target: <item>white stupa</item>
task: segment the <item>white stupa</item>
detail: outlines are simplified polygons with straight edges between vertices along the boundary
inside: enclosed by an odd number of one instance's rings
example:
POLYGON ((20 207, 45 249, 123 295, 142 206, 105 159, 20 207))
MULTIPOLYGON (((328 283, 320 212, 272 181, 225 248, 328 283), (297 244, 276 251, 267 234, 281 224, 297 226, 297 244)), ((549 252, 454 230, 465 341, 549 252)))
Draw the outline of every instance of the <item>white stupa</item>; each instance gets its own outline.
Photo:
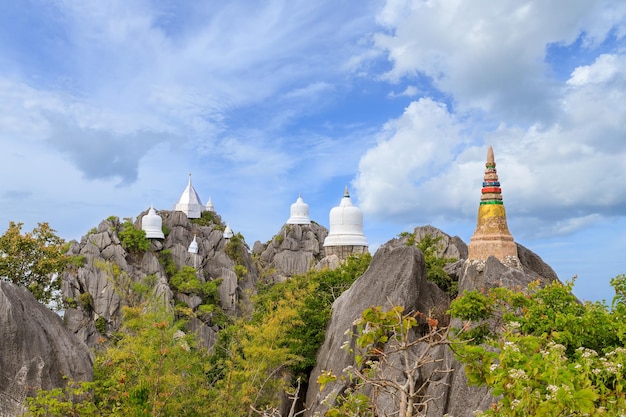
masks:
POLYGON ((209 198, 206 205, 205 210, 211 212, 215 212, 214 205, 211 198, 209 196, 209 198))
POLYGON ((325 254, 327 256, 335 254, 341 259, 345 259, 349 255, 353 253, 366 253, 368 248, 368 243, 363 231, 363 216, 361 210, 357 207, 353 205, 349 193, 347 185, 343 197, 339 206, 332 208, 329 215, 330 225, 329 233, 324 242, 325 254))
POLYGON ((200 218, 202 213, 204 210, 204 206, 201 202, 200 198, 195 190, 192 185, 191 174, 189 174, 188 184, 174 208, 175 211, 181 211, 185 213, 189 219, 200 218))
POLYGON ((195 234, 193 238, 193 239, 188 248, 188 252, 193 254, 197 254, 198 252, 198 245, 195 234))
POLYGON ((233 237, 234 234, 229 224, 228 223, 224 231, 223 236, 225 239, 229 239, 233 237))
POLYGON ((147 214, 142 217, 141 224, 141 228, 145 231, 147 239, 148 238, 164 239, 164 234, 162 230, 162 219, 156 212, 152 205, 147 214))
POLYGON ((290 217, 286 223, 289 224, 310 224, 311 222, 309 215, 309 206, 303 200, 301 196, 299 196, 295 203, 292 204, 290 208, 290 217))

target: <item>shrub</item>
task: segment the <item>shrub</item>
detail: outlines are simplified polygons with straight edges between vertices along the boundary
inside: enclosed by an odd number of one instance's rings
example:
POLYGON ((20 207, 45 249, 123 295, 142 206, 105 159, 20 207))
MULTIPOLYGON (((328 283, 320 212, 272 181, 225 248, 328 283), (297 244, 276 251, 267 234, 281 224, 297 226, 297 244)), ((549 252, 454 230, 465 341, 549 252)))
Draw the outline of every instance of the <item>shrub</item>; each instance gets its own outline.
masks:
POLYGON ((123 229, 119 233, 120 240, 123 248, 131 253, 139 253, 147 251, 151 245, 150 240, 146 236, 145 230, 140 229, 136 229, 133 224, 129 219, 127 219, 122 225, 123 229))

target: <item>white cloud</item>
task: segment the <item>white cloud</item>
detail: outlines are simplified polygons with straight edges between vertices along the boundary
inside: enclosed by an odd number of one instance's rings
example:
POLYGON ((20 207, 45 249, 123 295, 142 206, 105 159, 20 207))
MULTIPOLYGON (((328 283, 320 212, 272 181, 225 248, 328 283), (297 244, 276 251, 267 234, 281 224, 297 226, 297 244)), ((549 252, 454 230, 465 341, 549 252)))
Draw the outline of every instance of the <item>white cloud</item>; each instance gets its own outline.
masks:
POLYGON ((604 0, 580 0, 564 2, 527 1, 449 0, 415 2, 407 0, 388 0, 378 20, 389 29, 374 37, 376 46, 387 53, 392 65, 386 76, 392 81, 421 74, 430 77, 437 88, 454 96, 454 100, 464 109, 479 108, 495 115, 499 114, 525 122, 549 118, 555 110, 552 99, 559 91, 549 76, 549 67, 545 61, 547 45, 552 43, 569 45, 582 35, 588 45, 595 45, 602 41, 615 25, 626 22, 626 5, 604 0))
POLYGON ((412 103, 402 117, 389 123, 384 132, 386 138, 362 157, 357 182, 364 210, 380 217, 391 216, 410 223, 441 217, 474 217, 484 166, 486 146, 470 146, 469 132, 482 132, 485 143, 493 145, 508 215, 531 226, 523 230, 522 235, 533 236, 566 233, 585 227, 602 217, 621 216, 626 208, 626 107, 622 105, 626 99, 626 58, 618 55, 602 55, 593 64, 575 69, 571 78, 560 90, 560 114, 553 124, 537 123, 525 128, 503 124, 493 131, 483 126, 472 126, 484 130, 470 130, 472 120, 448 113, 443 105, 425 99, 412 103))

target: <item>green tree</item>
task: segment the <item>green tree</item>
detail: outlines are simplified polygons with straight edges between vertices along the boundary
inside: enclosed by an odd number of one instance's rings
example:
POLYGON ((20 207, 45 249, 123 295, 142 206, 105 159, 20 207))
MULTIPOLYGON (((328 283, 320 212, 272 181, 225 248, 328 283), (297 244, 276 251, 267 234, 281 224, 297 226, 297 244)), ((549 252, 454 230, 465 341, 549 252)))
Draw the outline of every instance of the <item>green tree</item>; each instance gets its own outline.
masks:
POLYGON ((116 342, 96 352, 93 382, 78 383, 70 382, 66 388, 39 392, 38 396, 29 400, 29 413, 34 416, 139 416, 203 416, 208 405, 208 381, 206 377, 208 352, 202 348, 196 347, 194 336, 183 333, 183 322, 175 320, 172 314, 162 310, 152 310, 146 305, 135 307, 124 307, 123 325, 116 342))
POLYGON ((144 230, 135 228, 134 224, 132 223, 131 219, 126 219, 122 225, 122 230, 118 234, 121 241, 122 247, 131 253, 137 254, 149 250, 151 245, 150 240, 147 238, 144 230))
POLYGON ((554 282, 541 289, 536 282, 523 292, 498 287, 485 293, 476 291, 468 292, 452 303, 450 313, 463 321, 459 337, 467 342, 454 345, 457 356, 466 366, 466 373, 471 384, 489 386, 497 400, 490 409, 480 414, 486 416, 572 416, 595 415, 620 416, 626 408, 626 349, 624 345, 626 325, 624 320, 626 277, 622 274, 611 281, 617 292, 611 309, 603 302, 579 302, 571 293, 573 282, 565 284, 554 282))
POLYGON ((46 304, 52 301, 60 301, 60 281, 57 276, 62 270, 74 260, 72 256, 67 254, 67 246, 64 240, 56 235, 55 231, 46 223, 40 223, 30 232, 22 233, 23 223, 10 222, 8 230, 0 238, 0 279, 25 287, 41 302, 46 304))
POLYGON ((392 306, 388 311, 379 306, 369 308, 363 311, 360 319, 355 322, 356 330, 350 334, 355 344, 347 342, 342 347, 354 355, 355 365, 346 367, 339 376, 328 370, 323 372, 318 379, 322 390, 330 382, 341 379, 348 389, 339 394, 331 393, 324 401, 331 406, 325 415, 332 417, 344 417, 394 415, 401 417, 414 417, 426 415, 428 404, 434 400, 425 393, 429 385, 441 383, 441 374, 452 371, 439 366, 441 360, 432 354, 437 347, 449 344, 448 328, 439 326, 438 320, 420 313, 405 314, 401 306, 392 306), (428 327, 426 331, 416 331, 420 326, 428 327), (392 413, 387 415, 389 406, 393 408, 392 413))

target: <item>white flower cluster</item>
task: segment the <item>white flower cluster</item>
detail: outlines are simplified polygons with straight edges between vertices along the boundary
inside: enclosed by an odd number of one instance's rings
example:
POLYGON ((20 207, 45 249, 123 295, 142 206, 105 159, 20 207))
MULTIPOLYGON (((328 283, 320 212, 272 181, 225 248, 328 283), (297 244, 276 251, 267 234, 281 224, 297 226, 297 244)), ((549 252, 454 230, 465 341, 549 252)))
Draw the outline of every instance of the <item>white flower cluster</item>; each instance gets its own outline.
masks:
POLYGON ((521 352, 519 350, 519 349, 514 342, 506 341, 504 345, 504 350, 508 350, 507 349, 517 353, 521 352))
POLYGON ((509 370, 508 374, 511 378, 525 380, 529 378, 526 374, 524 370, 513 368, 509 370))

